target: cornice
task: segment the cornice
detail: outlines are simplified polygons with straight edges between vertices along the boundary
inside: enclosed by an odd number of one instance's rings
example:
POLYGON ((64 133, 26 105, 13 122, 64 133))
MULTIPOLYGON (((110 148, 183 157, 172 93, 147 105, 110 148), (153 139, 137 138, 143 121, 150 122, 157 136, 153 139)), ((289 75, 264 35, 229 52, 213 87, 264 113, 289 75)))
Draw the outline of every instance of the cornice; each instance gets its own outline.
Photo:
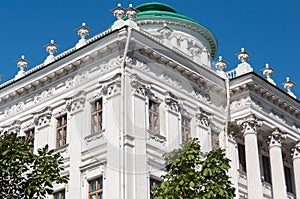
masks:
MULTIPOLYGON (((155 51, 154 49, 146 47, 144 47, 139 50, 141 54, 157 62, 173 69, 174 69, 185 77, 193 82, 197 85, 201 87, 205 86, 209 90, 214 90, 217 92, 224 92, 224 88, 222 86, 214 84, 214 83, 210 81, 206 78, 188 68, 181 64, 177 62, 172 60, 166 56, 160 53, 155 51)), ((219 79, 221 77, 216 76, 214 72, 208 71, 210 72, 215 76, 219 79)), ((204 70, 206 69, 205 67, 204 70)))
POLYGON ((43 63, 36 66, 35 66, 29 70, 24 73, 24 77, 23 78, 17 79, 13 78, 1 84, 0 85, 0 90, 3 88, 8 86, 20 80, 21 79, 25 78, 33 73, 51 65, 56 62, 76 52, 80 50, 86 46, 99 40, 114 32, 118 31, 119 30, 112 31, 112 29, 108 29, 98 34, 87 40, 86 39, 85 45, 84 45, 80 48, 76 48, 76 46, 73 47, 61 53, 54 57, 54 60, 56 61, 49 63, 51 64, 45 64, 43 63))
POLYGON ((232 80, 231 79, 230 88, 231 98, 245 91, 250 91, 255 93, 262 99, 267 101, 282 110, 294 116, 299 119, 300 119, 300 105, 299 101, 293 98, 283 91, 277 87, 269 83, 264 79, 257 74, 253 72, 246 75, 241 76, 240 78, 236 78, 232 80))

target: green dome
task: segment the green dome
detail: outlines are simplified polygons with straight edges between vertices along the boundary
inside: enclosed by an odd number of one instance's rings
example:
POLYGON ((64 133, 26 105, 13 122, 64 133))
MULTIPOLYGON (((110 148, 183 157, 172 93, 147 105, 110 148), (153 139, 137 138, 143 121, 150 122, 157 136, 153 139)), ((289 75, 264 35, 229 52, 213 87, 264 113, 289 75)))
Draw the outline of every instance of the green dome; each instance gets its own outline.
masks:
POLYGON ((140 11, 137 15, 137 19, 150 18, 171 18, 187 20, 187 21, 198 24, 198 22, 190 18, 183 15, 177 13, 176 10, 169 6, 165 4, 161 3, 154 2, 152 3, 148 3, 140 5, 135 8, 136 9, 139 11, 140 11))
POLYGON ((171 21, 176 21, 180 23, 176 25, 192 30, 194 32, 195 32, 204 37, 209 44, 211 51, 211 55, 214 60, 217 50, 217 45, 218 47, 217 41, 213 33, 209 30, 200 24, 195 20, 183 15, 177 13, 176 10, 169 6, 165 4, 156 2, 150 2, 152 3, 147 3, 137 6, 135 9, 139 11, 139 12, 134 20, 141 24, 143 21, 152 20, 157 20, 158 24, 163 23, 167 23, 168 25, 168 18, 170 21, 170 23, 174 23, 171 21))

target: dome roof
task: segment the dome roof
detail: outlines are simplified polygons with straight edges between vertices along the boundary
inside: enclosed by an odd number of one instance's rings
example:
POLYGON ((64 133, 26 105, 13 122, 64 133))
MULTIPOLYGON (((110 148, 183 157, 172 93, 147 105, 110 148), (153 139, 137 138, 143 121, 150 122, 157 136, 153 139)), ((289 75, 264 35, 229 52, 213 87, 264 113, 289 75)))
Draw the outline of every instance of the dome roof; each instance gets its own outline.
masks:
POLYGON ((168 21, 173 24, 174 20, 175 21, 179 22, 179 26, 183 27, 197 33, 198 34, 205 38, 205 39, 209 44, 211 50, 211 54, 212 58, 214 58, 216 54, 217 48, 217 41, 213 33, 209 30, 203 26, 201 25, 195 20, 183 15, 177 13, 176 10, 168 5, 162 3, 154 2, 150 2, 152 3, 147 3, 139 5, 135 9, 139 11, 139 12, 136 17, 135 21, 156 20, 160 23, 167 23, 168 25, 168 21))
POLYGON ((153 3, 148 3, 140 5, 135 8, 136 9, 139 11, 141 11, 137 14, 137 18, 174 18, 186 20, 190 22, 195 23, 199 25, 198 22, 190 18, 183 15, 177 13, 176 10, 171 7, 167 5, 162 3, 152 2, 153 3))

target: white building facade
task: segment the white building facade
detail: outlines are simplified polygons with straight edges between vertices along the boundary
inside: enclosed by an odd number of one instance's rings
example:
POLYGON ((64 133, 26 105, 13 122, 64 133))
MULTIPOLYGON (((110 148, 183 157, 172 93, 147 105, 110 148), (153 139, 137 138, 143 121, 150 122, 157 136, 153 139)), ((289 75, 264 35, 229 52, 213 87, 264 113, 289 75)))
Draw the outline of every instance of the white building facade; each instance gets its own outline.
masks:
POLYGON ((65 171, 62 175, 69 175, 69 183, 54 185, 55 195, 48 198, 65 199, 134 199, 151 198, 151 189, 159 180, 164 171, 162 154, 178 147, 187 140, 194 137, 199 138, 203 151, 209 151, 221 146, 225 149, 227 157, 231 159, 231 168, 229 174, 236 189, 236 198, 248 198, 252 199, 269 198, 279 199, 290 198, 300 198, 300 103, 292 92, 293 84, 289 79, 284 83, 287 93, 277 87, 271 77, 273 70, 268 64, 262 73, 268 78, 259 76, 247 62, 249 55, 244 49, 237 55, 241 63, 234 70, 225 72, 226 62, 220 57, 213 67, 212 61, 217 54, 217 42, 215 37, 210 31, 193 20, 177 13, 172 7, 158 3, 149 3, 133 8, 123 9, 120 5, 112 11, 117 19, 111 27, 87 40, 90 29, 84 24, 76 30, 81 38, 74 47, 55 56, 58 47, 53 40, 45 47, 49 55, 42 64, 25 71, 28 64, 24 57, 17 61, 20 71, 14 78, 0 85, 0 125, 2 133, 13 131, 21 135, 34 137, 34 152, 46 144, 60 152, 64 158, 65 171))

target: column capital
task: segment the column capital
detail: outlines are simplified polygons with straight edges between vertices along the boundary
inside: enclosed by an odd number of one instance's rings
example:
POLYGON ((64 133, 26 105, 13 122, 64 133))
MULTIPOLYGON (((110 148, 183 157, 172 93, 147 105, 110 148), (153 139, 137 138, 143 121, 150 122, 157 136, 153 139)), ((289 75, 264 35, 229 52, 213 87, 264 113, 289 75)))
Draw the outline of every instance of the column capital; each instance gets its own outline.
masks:
POLYGON ((269 147, 273 147, 276 146, 281 147, 283 141, 285 137, 280 130, 280 129, 277 128, 275 129, 274 130, 270 136, 267 137, 270 139, 269 143, 269 147))
POLYGON ((262 121, 261 121, 253 114, 252 114, 248 116, 239 120, 237 120, 237 124, 242 126, 242 131, 244 135, 249 134, 257 134, 257 128, 261 126, 262 125, 262 121))
POLYGON ((292 150, 292 154, 291 154, 294 160, 300 158, 300 139, 298 142, 292 150))

